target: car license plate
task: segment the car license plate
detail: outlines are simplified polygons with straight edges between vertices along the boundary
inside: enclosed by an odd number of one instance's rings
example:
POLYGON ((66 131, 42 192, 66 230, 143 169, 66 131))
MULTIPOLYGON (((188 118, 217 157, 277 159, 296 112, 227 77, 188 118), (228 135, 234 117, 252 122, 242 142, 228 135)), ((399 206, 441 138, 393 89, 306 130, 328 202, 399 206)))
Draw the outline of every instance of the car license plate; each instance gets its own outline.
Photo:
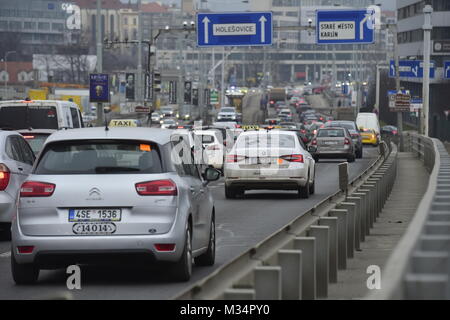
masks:
POLYGON ((69 209, 69 222, 95 222, 97 221, 101 222, 106 221, 112 221, 116 222, 121 220, 122 209, 69 209))
POLYGON ((324 144, 329 145, 337 145, 338 143, 339 142, 331 141, 328 141, 324 142, 324 144))
POLYGON ((259 158, 258 161, 260 164, 270 164, 271 162, 271 158, 259 158))
POLYGON ((107 235, 115 233, 116 229, 116 225, 114 223, 108 222, 87 223, 81 222, 83 223, 75 223, 72 228, 73 229, 73 233, 79 235, 107 235))

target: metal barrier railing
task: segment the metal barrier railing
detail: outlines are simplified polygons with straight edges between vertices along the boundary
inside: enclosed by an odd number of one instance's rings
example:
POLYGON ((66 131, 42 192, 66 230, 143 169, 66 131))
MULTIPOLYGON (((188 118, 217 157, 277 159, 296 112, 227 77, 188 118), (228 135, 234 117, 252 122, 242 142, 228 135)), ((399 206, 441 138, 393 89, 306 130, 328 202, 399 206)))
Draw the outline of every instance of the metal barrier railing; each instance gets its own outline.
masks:
POLYGON ((368 296, 369 299, 450 299, 450 172, 450 157, 441 141, 409 132, 405 136, 405 147, 423 161, 426 168, 431 172, 427 189, 406 232, 391 255, 384 270, 381 290, 368 296))
POLYGON ((360 249, 360 245, 369 233, 392 189, 397 174, 397 147, 393 144, 391 153, 385 144, 380 150, 382 154, 370 167, 348 185, 348 192, 338 191, 264 240, 176 296, 172 299, 223 299, 227 300, 252 299, 270 300, 275 299, 314 299, 328 296, 328 283, 336 283, 338 270, 346 269, 347 259, 354 257, 354 252, 360 249))

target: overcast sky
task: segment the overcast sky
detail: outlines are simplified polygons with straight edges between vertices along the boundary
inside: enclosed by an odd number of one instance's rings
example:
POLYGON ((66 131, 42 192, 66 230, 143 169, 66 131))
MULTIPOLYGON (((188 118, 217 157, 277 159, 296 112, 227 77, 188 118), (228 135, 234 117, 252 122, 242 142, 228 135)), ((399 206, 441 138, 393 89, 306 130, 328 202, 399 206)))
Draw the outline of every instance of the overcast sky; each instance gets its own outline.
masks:
MULTIPOLYGON (((208 0, 208 7, 213 11, 245 11, 248 7, 248 5, 242 3, 242 0, 208 0)), ((396 6, 396 0, 375 0, 375 3, 381 3, 383 7, 383 10, 394 10, 396 6)), ((180 4, 181 0, 159 0, 159 2, 166 4, 171 4, 173 3, 180 4)), ((143 3, 148 2, 155 2, 150 0, 141 0, 143 3)), ((128 0, 121 0, 123 2, 127 4, 128 0)), ((136 2, 138 0, 132 0, 132 2, 136 2)))

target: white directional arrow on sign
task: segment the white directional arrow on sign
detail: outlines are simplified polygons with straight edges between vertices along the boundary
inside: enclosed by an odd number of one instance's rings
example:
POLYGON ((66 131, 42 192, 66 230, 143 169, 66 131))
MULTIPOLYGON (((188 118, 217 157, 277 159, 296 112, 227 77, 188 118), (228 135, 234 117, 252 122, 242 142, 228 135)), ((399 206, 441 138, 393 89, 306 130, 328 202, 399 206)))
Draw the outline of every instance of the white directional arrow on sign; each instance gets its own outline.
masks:
POLYGON ((360 22, 360 40, 364 40, 364 25, 369 19, 372 15, 370 14, 365 14, 365 18, 360 22))
POLYGON ((411 69, 412 73, 414 73, 414 74, 417 78, 418 74, 418 71, 419 67, 417 66, 411 69))
POLYGON ((204 36, 204 41, 205 43, 209 43, 208 25, 211 21, 209 20, 207 16, 205 16, 205 17, 202 21, 204 25, 205 29, 204 36))
POLYGON ((267 19, 263 16, 261 16, 261 18, 259 20, 261 24, 261 42, 264 43, 265 41, 265 24, 267 21, 267 19))
POLYGON ((396 73, 395 67, 396 66, 392 65, 391 66, 392 75, 395 75, 396 73))
POLYGON ((447 76, 445 77, 450 78, 450 67, 449 65, 446 69, 445 73, 447 76))

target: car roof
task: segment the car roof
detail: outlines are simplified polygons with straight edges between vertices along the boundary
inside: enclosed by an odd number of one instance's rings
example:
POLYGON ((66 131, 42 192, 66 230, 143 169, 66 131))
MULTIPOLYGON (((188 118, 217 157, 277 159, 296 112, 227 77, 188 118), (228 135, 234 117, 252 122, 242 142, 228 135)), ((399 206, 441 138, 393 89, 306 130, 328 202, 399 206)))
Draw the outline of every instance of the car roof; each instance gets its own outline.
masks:
POLYGON ((47 139, 46 143, 62 141, 84 140, 97 139, 108 139, 131 140, 146 140, 154 142, 158 144, 165 144, 170 142, 170 136, 174 130, 164 130, 157 128, 135 127, 110 127, 109 130, 105 130, 105 127, 94 127, 92 128, 70 129, 57 131, 47 139))
POLYGON ((58 131, 59 130, 53 129, 19 129, 21 130, 16 130, 17 132, 22 133, 36 133, 51 134, 58 131))

